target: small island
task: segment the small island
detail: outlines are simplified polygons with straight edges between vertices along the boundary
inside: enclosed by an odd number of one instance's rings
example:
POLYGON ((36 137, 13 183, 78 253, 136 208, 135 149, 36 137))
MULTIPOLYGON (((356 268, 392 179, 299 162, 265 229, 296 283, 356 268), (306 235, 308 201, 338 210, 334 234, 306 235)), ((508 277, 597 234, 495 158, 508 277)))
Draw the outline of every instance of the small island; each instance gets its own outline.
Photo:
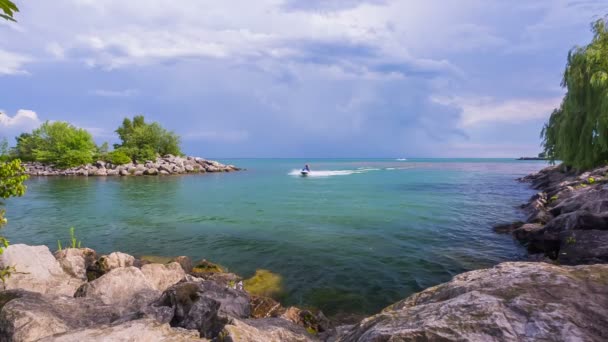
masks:
POLYGON ((16 147, 8 148, 8 142, 4 142, 0 157, 4 160, 21 160, 25 175, 34 176, 149 176, 185 174, 192 174, 240 171, 237 167, 198 157, 185 156, 181 150, 179 136, 165 129, 158 122, 146 123, 144 117, 140 115, 130 119, 126 117, 116 131, 121 142, 111 151, 107 142, 97 146, 89 132, 65 122, 46 122, 30 133, 24 133, 16 138, 16 147))

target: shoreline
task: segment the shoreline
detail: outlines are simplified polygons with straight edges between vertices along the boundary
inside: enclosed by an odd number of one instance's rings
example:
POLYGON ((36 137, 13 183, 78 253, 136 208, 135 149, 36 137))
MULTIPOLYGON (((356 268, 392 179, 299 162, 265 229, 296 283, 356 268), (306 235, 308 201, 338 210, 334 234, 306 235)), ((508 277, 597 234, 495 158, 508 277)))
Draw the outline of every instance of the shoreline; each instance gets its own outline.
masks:
POLYGON ((190 174, 197 174, 241 171, 244 170, 233 165, 226 165, 218 162, 197 157, 187 156, 183 157, 170 155, 166 155, 162 157, 158 157, 155 161, 148 161, 144 163, 131 163, 120 165, 116 165, 102 161, 98 161, 93 164, 89 164, 66 169, 60 169, 56 168, 52 165, 48 165, 37 162, 23 162, 26 172, 29 176, 80 176, 85 177, 94 176, 98 177, 109 176, 160 176, 190 174))
POLYGON ((510 234, 527 248, 529 257, 533 260, 540 260, 567 265, 602 263, 608 263, 608 166, 600 167, 581 174, 577 174, 566 170, 561 165, 547 167, 536 173, 518 179, 518 181, 529 183, 531 187, 540 191, 531 197, 528 202, 519 207, 527 214, 527 220, 496 225, 493 230, 498 233, 510 234))

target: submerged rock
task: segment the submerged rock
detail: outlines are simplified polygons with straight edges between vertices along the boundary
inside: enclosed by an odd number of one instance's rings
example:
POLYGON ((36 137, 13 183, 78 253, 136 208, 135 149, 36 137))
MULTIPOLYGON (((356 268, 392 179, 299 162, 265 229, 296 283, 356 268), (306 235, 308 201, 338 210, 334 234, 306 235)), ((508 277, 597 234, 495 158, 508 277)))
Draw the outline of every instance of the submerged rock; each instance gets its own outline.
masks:
POLYGON ((284 294, 283 281, 281 276, 268 270, 260 269, 255 272, 253 277, 247 279, 243 282, 245 290, 253 295, 259 296, 270 297, 276 299, 281 298, 284 294))
POLYGON ((454 277, 452 281, 427 289, 389 307, 378 314, 365 319, 350 330, 342 331, 340 336, 333 337, 335 341, 402 341, 409 340, 526 341, 551 340, 605 341, 608 333, 608 265, 595 265, 568 267, 541 263, 507 262, 490 269, 468 272, 454 277))

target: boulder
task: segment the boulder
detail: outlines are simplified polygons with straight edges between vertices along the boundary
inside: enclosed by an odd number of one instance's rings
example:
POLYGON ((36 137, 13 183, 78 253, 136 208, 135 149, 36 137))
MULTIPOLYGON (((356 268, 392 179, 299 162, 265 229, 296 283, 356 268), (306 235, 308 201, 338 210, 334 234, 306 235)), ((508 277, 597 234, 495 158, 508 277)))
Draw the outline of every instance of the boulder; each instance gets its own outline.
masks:
POLYGON ((171 173, 165 170, 162 170, 158 173, 161 175, 168 175, 171 173))
POLYGON ((123 168, 123 169, 119 171, 120 176, 128 176, 130 174, 128 170, 125 168, 123 168))
POLYGON ((246 320, 241 320, 235 319, 225 326, 221 334, 223 337, 224 341, 237 342, 257 342, 261 341, 270 342, 281 342, 285 341, 296 342, 300 342, 319 341, 315 337, 308 333, 305 329, 290 322, 279 318, 262 318, 264 319, 246 320))
POLYGON ((134 266, 135 262, 135 258, 128 254, 120 252, 114 252, 109 255, 105 255, 99 258, 98 263, 97 261, 99 267, 103 272, 107 272, 113 269, 123 267, 127 267, 134 266))
POLYGON ((96 252, 89 248, 66 248, 55 253, 55 257, 59 262, 65 272, 72 276, 83 280, 87 280, 87 268, 91 267, 97 260, 96 252))
POLYGON ((112 270, 99 278, 85 284, 80 287, 74 297, 81 297, 94 298, 98 299, 107 305, 114 305, 124 310, 136 310, 154 301, 160 296, 160 292, 155 289, 154 285, 146 277, 142 271, 135 267, 121 267, 112 270))
POLYGON ((249 297, 246 292, 225 287, 211 281, 189 281, 176 284, 163 293, 160 299, 155 302, 146 313, 162 322, 171 322, 171 326, 198 330, 202 337, 215 338, 230 318, 245 318, 250 316, 249 297))
POLYGON ((71 276, 65 272, 57 260, 46 246, 31 246, 20 244, 15 244, 7 247, 2 255, 0 255, 0 267, 14 267, 14 270, 9 278, 3 284, 5 289, 20 289, 47 294, 64 295, 72 296, 76 290, 83 282, 82 280, 71 276))
POLYGON ((163 324, 151 319, 141 319, 118 324, 91 328, 87 328, 56 335, 40 340, 42 342, 70 342, 93 341, 121 341, 138 342, 165 341, 186 342, 190 341, 194 342, 209 341, 200 339, 196 331, 174 328, 170 327, 169 324, 163 324))
POLYGON ((544 226, 540 224, 533 223, 531 224, 525 224, 520 227, 516 229, 512 232, 513 236, 520 241, 525 242, 529 241, 538 236, 543 232, 544 226))
POLYGON ((158 174, 158 170, 157 169, 152 167, 153 168, 149 168, 144 171, 144 174, 147 175, 156 175, 158 174))
POLYGON ((349 330, 333 338, 337 341, 422 341, 433 340, 488 341, 605 341, 608 322, 608 265, 568 266, 557 266, 545 263, 525 262, 507 262, 490 269, 478 270, 458 275, 448 282, 413 295, 387 308, 380 313, 365 319, 349 330))
POLYGON ((588 230, 578 230, 563 233, 560 237, 560 246, 557 259, 560 264, 569 265, 585 264, 608 263, 608 230, 601 230, 592 229, 588 230))
POLYGON ((153 263, 144 265, 141 267, 141 271, 149 282, 150 282, 155 290, 164 291, 184 278, 186 274, 181 265, 177 262, 173 262, 165 265, 153 263))
POLYGON ((81 328, 84 328, 113 323, 120 316, 118 311, 112 306, 106 305, 93 298, 77 298, 61 296, 44 295, 37 293, 20 290, 9 290, 0 293, 0 341, 32 341, 81 328))
POLYGON ((136 170, 133 175, 136 176, 140 176, 144 175, 144 171, 138 170, 136 170))

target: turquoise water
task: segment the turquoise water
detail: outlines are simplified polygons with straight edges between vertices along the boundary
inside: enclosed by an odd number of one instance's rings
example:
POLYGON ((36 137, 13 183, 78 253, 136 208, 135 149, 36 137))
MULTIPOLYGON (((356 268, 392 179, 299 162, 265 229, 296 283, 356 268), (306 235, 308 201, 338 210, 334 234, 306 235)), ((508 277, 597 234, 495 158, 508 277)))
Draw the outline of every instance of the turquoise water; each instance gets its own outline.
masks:
POLYGON ((526 185, 515 182, 515 178, 538 170, 545 166, 544 162, 482 159, 350 160, 244 159, 240 160, 220 160, 249 169, 239 173, 161 177, 93 178, 31 178, 26 197, 8 200, 7 207, 9 223, 3 231, 13 243, 44 244, 55 250, 59 239, 68 241, 69 227, 74 226, 83 244, 102 253, 118 250, 135 255, 150 254, 169 256, 183 255, 215 261, 244 276, 251 276, 257 268, 263 268, 282 275, 286 289, 285 304, 319 307, 330 315, 341 313, 371 313, 424 288, 446 281, 458 273, 524 257, 525 251, 508 236, 494 234, 491 228, 493 224, 521 219, 523 214, 515 207, 528 199, 533 193, 526 185), (296 171, 307 161, 313 170, 311 177, 300 177, 296 171))

